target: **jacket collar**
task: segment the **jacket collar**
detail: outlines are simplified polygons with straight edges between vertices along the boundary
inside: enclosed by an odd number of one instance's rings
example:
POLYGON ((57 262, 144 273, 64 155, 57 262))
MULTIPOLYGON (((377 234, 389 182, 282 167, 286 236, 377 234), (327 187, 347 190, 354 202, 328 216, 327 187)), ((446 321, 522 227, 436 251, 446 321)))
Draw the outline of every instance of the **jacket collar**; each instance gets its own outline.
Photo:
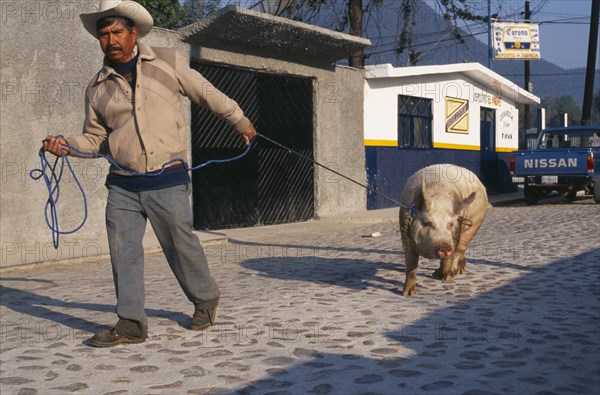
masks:
MULTIPOLYGON (((156 54, 151 47, 141 43, 138 40, 137 45, 139 53, 139 60, 152 60, 156 58, 156 54)), ((103 67, 99 72, 97 76, 96 82, 98 83, 102 82, 108 78, 112 74, 116 74, 116 72, 109 64, 106 58, 104 58, 103 63, 103 67)))

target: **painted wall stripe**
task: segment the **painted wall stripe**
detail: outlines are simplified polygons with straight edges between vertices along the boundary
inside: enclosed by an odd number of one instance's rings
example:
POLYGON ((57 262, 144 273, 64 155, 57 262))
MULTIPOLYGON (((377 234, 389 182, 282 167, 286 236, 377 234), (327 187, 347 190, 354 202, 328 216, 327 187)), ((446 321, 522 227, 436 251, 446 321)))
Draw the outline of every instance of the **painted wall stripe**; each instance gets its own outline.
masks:
POLYGON ((502 152, 509 153, 518 150, 518 148, 511 148, 497 147, 496 150, 496 152, 502 152))
POLYGON ((364 141, 364 145, 367 146, 391 146, 396 147, 398 144, 397 140, 381 140, 369 139, 365 139, 364 141))
MULTIPOLYGON (((475 151, 479 151, 481 147, 477 146, 456 144, 433 142, 433 148, 448 149, 462 150, 475 151)), ((364 139, 364 146, 385 147, 397 147, 397 141, 393 140, 386 140, 364 139)), ((514 148, 496 147, 496 152, 500 152, 509 153, 518 149, 514 148)))
POLYGON ((481 147, 477 146, 467 145, 456 144, 444 143, 434 142, 433 144, 434 148, 454 149, 463 150, 479 151, 481 147))

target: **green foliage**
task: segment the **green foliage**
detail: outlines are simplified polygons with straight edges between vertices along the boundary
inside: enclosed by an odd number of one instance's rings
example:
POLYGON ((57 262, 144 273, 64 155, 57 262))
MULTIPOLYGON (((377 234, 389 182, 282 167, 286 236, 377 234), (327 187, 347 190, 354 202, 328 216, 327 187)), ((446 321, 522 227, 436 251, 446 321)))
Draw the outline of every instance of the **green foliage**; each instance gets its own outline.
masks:
MULTIPOLYGON (((542 99, 539 107, 545 109, 546 115, 546 127, 558 127, 563 126, 564 118, 564 113, 567 113, 569 125, 581 125, 582 111, 577 104, 575 99, 570 95, 565 95, 560 97, 546 97, 542 99)), ((591 117, 591 125, 600 125, 600 90, 593 98, 593 105, 591 117)), ((537 106, 532 106, 530 113, 530 126, 533 128, 537 127, 537 106)), ((518 103, 517 108, 519 112, 519 130, 524 129, 524 105, 518 103)))
POLYGON ((182 26, 184 14, 181 6, 178 0, 136 0, 149 11, 154 20, 154 26, 163 28, 174 29, 182 26))
POLYGON ((205 9, 205 5, 203 0, 185 0, 183 4, 183 8, 185 15, 186 20, 186 24, 189 24, 189 22, 200 19, 204 15, 205 9))
POLYGON ((558 127, 563 125, 564 117, 563 113, 567 113, 568 121, 569 125, 581 125, 581 110, 578 106, 575 99, 570 95, 565 95, 560 97, 549 97, 542 99, 541 104, 546 110, 547 127, 558 127))
POLYGON ((193 23, 218 10, 222 7, 222 0, 184 0, 182 8, 183 10, 183 25, 187 25, 193 23))
POLYGON ((594 95, 592 106, 591 123, 593 125, 600 125, 600 90, 596 95, 594 95))
POLYGON ((201 19, 207 15, 220 9, 222 5, 222 0, 185 0, 182 6, 179 0, 136 0, 147 9, 154 18, 155 26, 170 29, 176 29, 195 22, 201 19))

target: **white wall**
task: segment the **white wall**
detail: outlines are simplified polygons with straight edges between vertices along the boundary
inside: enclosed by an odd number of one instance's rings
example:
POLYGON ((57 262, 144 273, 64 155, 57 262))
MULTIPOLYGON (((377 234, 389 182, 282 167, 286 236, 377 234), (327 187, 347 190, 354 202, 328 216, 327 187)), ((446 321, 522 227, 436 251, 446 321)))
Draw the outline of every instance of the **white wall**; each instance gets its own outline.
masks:
POLYGON ((503 97, 498 90, 482 85, 456 74, 448 74, 441 76, 432 75, 408 77, 394 77, 367 79, 365 83, 365 145, 396 145, 398 125, 397 120, 397 95, 424 97, 432 100, 433 121, 432 126, 434 147, 479 150, 480 140, 480 110, 481 106, 496 109, 496 140, 497 152, 511 151, 518 148, 518 111, 512 102, 512 98, 503 97), (469 100, 468 127, 468 134, 446 132, 446 97, 469 100))

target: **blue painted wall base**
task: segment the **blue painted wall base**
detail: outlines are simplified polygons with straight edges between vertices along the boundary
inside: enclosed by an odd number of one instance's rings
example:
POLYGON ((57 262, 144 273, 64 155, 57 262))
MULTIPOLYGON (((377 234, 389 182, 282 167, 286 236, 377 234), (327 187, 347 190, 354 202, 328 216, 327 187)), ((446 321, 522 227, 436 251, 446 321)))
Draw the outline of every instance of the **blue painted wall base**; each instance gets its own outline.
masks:
MULTIPOLYGON (((509 153, 498 153, 498 160, 482 162, 479 151, 474 151, 447 149, 399 149, 395 147, 370 147, 365 147, 366 153, 366 165, 368 186, 393 198, 399 199, 407 179, 418 170, 432 164, 448 163, 464 167, 472 171, 481 179, 489 194, 512 192, 517 191, 516 187, 512 184, 508 166, 509 153)), ((367 210, 388 208, 397 206, 378 194, 367 191, 367 210)))

